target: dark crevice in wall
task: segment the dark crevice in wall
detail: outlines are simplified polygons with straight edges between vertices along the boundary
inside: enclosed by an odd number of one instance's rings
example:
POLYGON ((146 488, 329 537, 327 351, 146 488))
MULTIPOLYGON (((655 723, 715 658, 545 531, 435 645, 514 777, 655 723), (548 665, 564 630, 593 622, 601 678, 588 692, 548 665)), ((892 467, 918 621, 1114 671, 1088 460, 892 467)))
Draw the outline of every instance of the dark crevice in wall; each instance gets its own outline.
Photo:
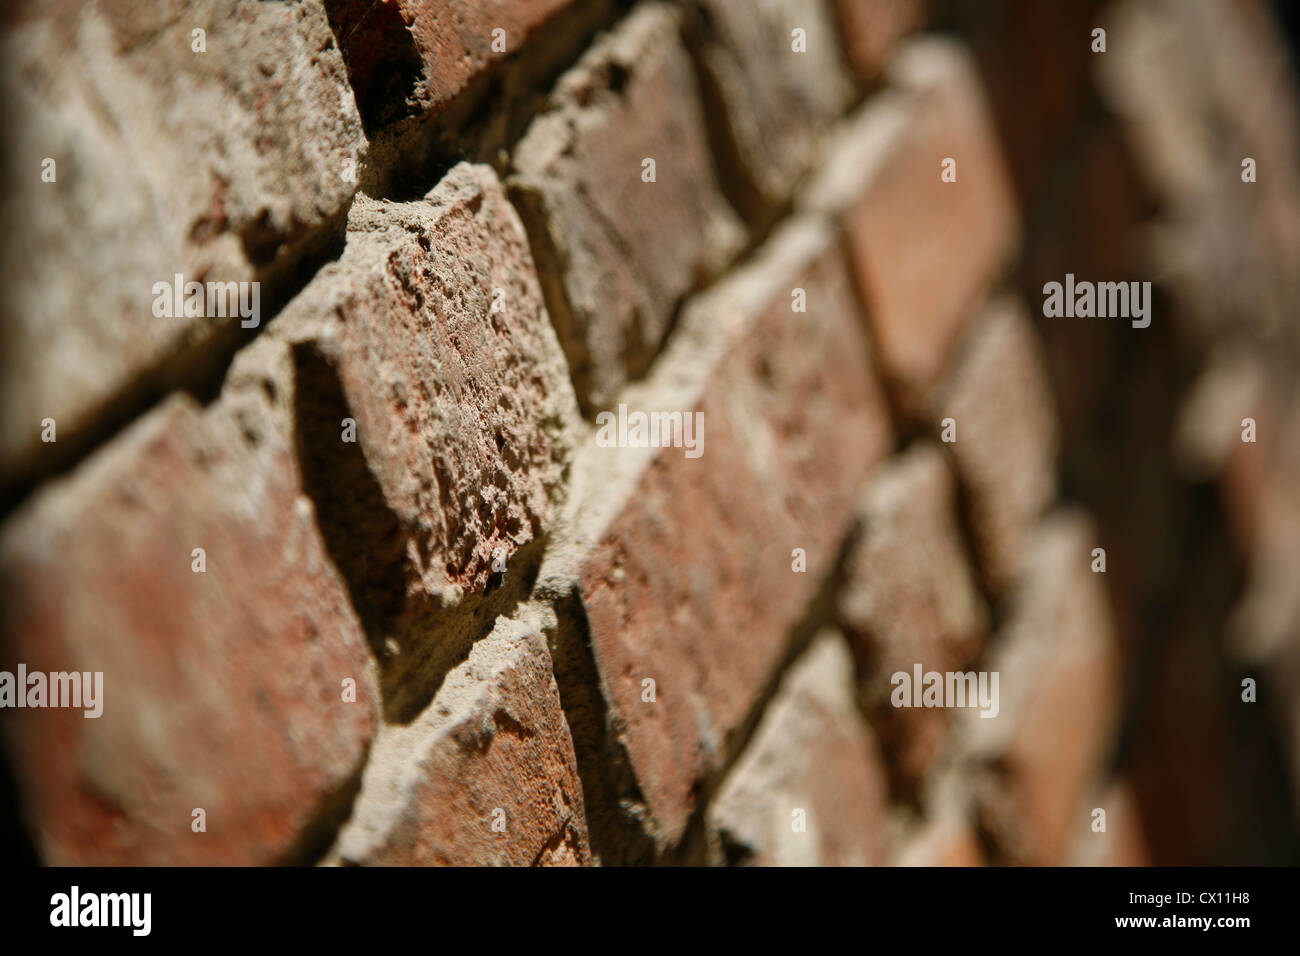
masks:
POLYGON ((309 822, 305 825, 292 846, 281 855, 278 865, 291 867, 316 865, 324 858, 337 839, 337 835, 350 816, 356 799, 361 789, 364 769, 369 758, 368 747, 353 772, 331 793, 326 797, 309 822))
POLYGON ((25 826, 18 786, 8 758, 0 751, 0 865, 19 866, 37 866, 40 862, 32 839, 25 826))
MULTIPOLYGON (((349 62, 350 75, 363 78, 361 89, 353 88, 371 139, 365 161, 359 167, 360 189, 372 197, 402 202, 423 196, 459 161, 486 163, 504 177, 512 149, 533 119, 546 109, 553 82, 579 58, 599 32, 612 26, 631 8, 630 0, 595 0, 565 7, 539 26, 518 50, 488 64, 450 102, 432 114, 419 106, 422 80, 405 92, 406 78, 398 83, 403 106, 367 105, 374 96, 375 72, 383 61, 354 49, 349 62)), ((343 49, 362 46, 367 26, 363 25, 353 38, 342 32, 343 15, 353 8, 353 0, 337 0, 341 18, 330 20, 343 49)), ((407 46, 418 58, 408 29, 403 28, 405 39, 390 30, 375 38, 397 48, 400 62, 406 62, 407 46)), ((424 66, 416 64, 421 77, 424 66)))
POLYGON ((343 57, 359 111, 367 134, 412 115, 419 109, 419 92, 424 70, 422 59, 398 5, 375 0, 324 0, 325 11, 343 57))

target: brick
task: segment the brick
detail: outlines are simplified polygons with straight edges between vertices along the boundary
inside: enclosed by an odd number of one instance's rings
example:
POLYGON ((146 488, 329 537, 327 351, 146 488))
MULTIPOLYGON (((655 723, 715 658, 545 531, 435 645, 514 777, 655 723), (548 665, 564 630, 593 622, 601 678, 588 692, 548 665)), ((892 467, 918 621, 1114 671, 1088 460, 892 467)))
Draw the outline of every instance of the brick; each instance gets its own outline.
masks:
POLYGON ((1040 341, 1022 306, 1010 296, 991 300, 968 331, 948 376, 936 391, 931 410, 932 427, 941 435, 944 418, 956 421, 956 441, 945 444, 952 457, 959 480, 966 492, 967 508, 973 541, 986 581, 997 595, 1005 592, 1022 568, 1027 542, 1034 522, 1055 496, 1057 457, 1060 441, 1051 387, 1046 378, 1040 341))
POLYGON ((685 458, 684 448, 586 448, 574 472, 573 523, 542 571, 542 588, 569 582, 580 597, 608 707, 660 840, 675 842, 694 803, 695 786, 719 767, 728 740, 740 727, 784 653, 786 638, 835 560, 851 525, 855 488, 890 445, 890 429, 882 397, 875 382, 844 262, 827 227, 803 219, 782 229, 746 266, 688 305, 654 376, 619 397, 633 410, 695 410, 703 414, 706 441, 700 458, 685 458), (791 313, 792 288, 808 293, 807 313, 791 313), (807 572, 792 572, 792 549, 806 550, 807 572), (641 701, 646 678, 656 681, 656 702, 641 701))
POLYGON ((1109 756, 1118 703, 1117 652, 1108 603, 1101 579, 1089 570, 1093 533, 1086 518, 1067 510, 1046 517, 1031 545, 1026 576, 1012 598, 1009 617, 986 668, 999 674, 999 716, 985 719, 977 711, 963 710, 958 717, 972 774, 981 829, 988 833, 1005 861, 1038 865, 1059 865, 1076 835, 1087 831, 1091 819, 1084 803, 1094 777, 1109 756))
POLYGON ((525 594, 573 447, 569 433, 579 419, 558 343, 547 317, 522 227, 490 167, 462 163, 420 200, 404 204, 358 199, 349 216, 348 244, 341 260, 325 268, 236 364, 229 378, 237 383, 281 382, 279 390, 294 391, 305 483, 318 505, 330 550, 349 581, 356 605, 375 643, 389 647, 383 662, 388 717, 403 720, 413 718, 452 661, 525 594), (342 441, 343 419, 355 420, 355 445, 342 441))
POLYGON ((719 125, 726 132, 734 160, 750 192, 747 212, 756 219, 775 213, 788 199, 796 183, 818 159, 828 128, 849 107, 854 89, 840 52, 832 10, 824 0, 767 0, 758 4, 744 0, 703 0, 704 22, 701 58, 714 93, 722 107, 719 125), (803 52, 796 50, 793 30, 802 30, 803 52))
POLYGON ((721 861, 759 865, 795 866, 878 865, 883 862, 885 846, 886 781, 873 738, 854 701, 853 661, 841 634, 826 629, 784 676, 749 744, 711 802, 708 811, 709 837, 721 861))
POLYGON ((1135 797, 1130 786, 1122 779, 1111 783, 1100 796, 1096 806, 1106 811, 1106 829, 1102 832, 1092 831, 1092 808, 1088 808, 1089 828, 1076 837, 1071 864, 1081 866, 1135 867, 1148 866, 1152 863, 1146 843, 1142 821, 1135 797))
POLYGON ((67 478, 46 488, 7 521, 0 543, 0 605, 4 606, 2 670, 103 672, 102 717, 87 719, 79 709, 14 710, 6 741, 40 853, 47 863, 85 865, 246 865, 301 861, 300 834, 332 815, 366 752, 377 719, 378 693, 363 633, 315 526, 312 504, 299 489, 292 444, 261 391, 232 393, 205 412, 184 396, 169 399, 67 478), (191 832, 193 809, 206 811, 206 833, 191 832), (192 571, 194 548, 205 548, 205 572, 192 571), (355 680, 356 702, 344 701, 344 680, 355 680))
POLYGON ((901 848, 894 865, 914 867, 973 867, 986 865, 983 851, 969 821, 955 814, 945 814, 926 821, 901 848))
POLYGON ((845 562, 844 581, 837 600, 837 620, 850 639, 862 673, 864 704, 881 737, 896 787, 903 793, 912 794, 946 741, 950 721, 946 710, 897 708, 890 706, 891 675, 900 671, 912 675, 915 663, 927 671, 962 670, 977 657, 988 627, 988 611, 969 566, 956 511, 956 486, 943 453, 931 442, 920 442, 881 467, 870 480, 859 507, 860 536, 845 562))
MULTIPOLYGON (((344 161, 360 159, 366 141, 319 1, 271 5, 248 0, 219 4, 186 0, 180 4, 21 4, 1 43, 9 147, 4 165, 6 268, 0 363, 0 485, 28 479, 98 424, 106 409, 133 408, 239 329, 229 318, 155 318, 153 285, 181 273, 187 281, 282 281, 295 262, 335 232, 355 187, 343 178, 344 161), (57 422, 58 444, 41 444, 42 418, 57 422), (206 53, 192 52, 191 29, 206 28, 206 53), (44 157, 56 160, 56 183, 40 181, 44 157)), ((261 308, 270 309, 271 287, 261 291, 261 308)))
POLYGON ((511 190, 528 226, 547 291, 547 301, 567 357, 584 412, 606 406, 624 383, 642 375, 659 349, 680 298, 723 269, 744 243, 743 229, 718 188, 691 62, 679 38, 679 15, 661 4, 641 6, 591 49, 557 84, 554 109, 537 118, 514 150, 511 190), (654 159, 656 182, 643 182, 643 159, 654 159))
POLYGON ((828 146, 826 165, 800 201, 808 208, 840 216, 847 232, 855 274, 864 295, 882 370, 899 410, 913 419, 922 416, 927 393, 941 375, 951 348, 990 282, 998 276, 1016 245, 1018 230, 1011 191, 977 73, 963 49, 948 41, 931 39, 906 42, 892 62, 886 76, 893 90, 869 103, 828 146), (941 182, 941 163, 946 157, 957 160, 957 182, 941 182))
POLYGON ((326 0, 330 21, 344 51, 358 105, 369 127, 380 127, 419 113, 441 113, 495 64, 515 54, 559 13, 576 5, 573 0, 501 0, 488 4, 471 0, 326 0), (495 30, 504 30, 504 49, 493 50, 495 30))
POLYGON ((848 62, 860 81, 871 81, 880 73, 898 40, 924 22, 928 3, 924 0, 836 0, 835 5, 843 45, 848 62))
POLYGON ((588 865, 590 861, 583 797, 567 722, 562 711, 546 643, 540 632, 521 622, 502 618, 490 636, 475 644, 467 660, 452 670, 429 706, 409 725, 386 725, 373 748, 354 810, 329 858, 334 862, 373 865, 588 865))
POLYGON ((1153 266, 1172 283, 1179 304, 1191 320, 1186 329, 1207 339, 1222 329, 1243 329, 1248 336, 1300 348, 1290 317, 1298 289, 1293 264, 1300 256, 1300 178, 1294 170, 1300 153, 1300 124, 1290 59, 1266 3, 1250 2, 1227 5, 1202 4, 1115 8, 1106 28, 1124 40, 1098 64, 1097 87, 1108 105, 1121 118, 1149 188, 1167 207, 1152 249, 1153 266), (1248 156, 1257 162, 1257 183, 1241 184, 1241 161, 1248 156))

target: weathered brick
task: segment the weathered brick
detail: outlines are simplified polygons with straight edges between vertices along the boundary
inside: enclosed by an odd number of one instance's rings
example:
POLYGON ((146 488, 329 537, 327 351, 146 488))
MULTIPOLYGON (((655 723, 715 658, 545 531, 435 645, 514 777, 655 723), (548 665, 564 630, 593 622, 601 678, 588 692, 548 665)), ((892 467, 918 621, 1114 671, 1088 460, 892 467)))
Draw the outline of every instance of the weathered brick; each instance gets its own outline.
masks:
POLYGON ((369 744, 379 704, 372 663, 342 580, 326 555, 309 500, 301 494, 290 437, 264 394, 232 392, 206 412, 182 396, 169 400, 92 458, 71 477, 48 487, 7 521, 0 543, 0 605, 4 606, 2 670, 103 672, 102 717, 86 719, 80 709, 13 710, 7 738, 27 814, 44 860, 54 864, 175 865, 260 864, 298 860, 306 828, 337 813, 369 744), (206 833, 190 830, 196 807, 206 812, 206 833), (205 571, 194 572, 195 548, 204 548, 205 571), (344 700, 346 680, 355 681, 355 702, 344 700))
POLYGON ((440 113, 494 64, 518 52, 525 43, 560 12, 575 5, 575 0, 495 0, 491 3, 466 0, 325 0, 331 23, 343 49, 358 104, 368 125, 376 128, 417 113, 440 113))
POLYGON ((619 396, 632 410, 699 411, 705 424, 703 455, 689 459, 682 448, 587 448, 575 470, 574 523, 542 572, 543 580, 570 578, 581 599, 610 712, 661 840, 675 841, 693 804, 696 784, 718 768, 730 737, 737 731, 784 653, 786 638, 834 561, 852 522, 854 492, 866 472, 887 450, 891 433, 882 397, 873 377, 848 275, 831 232, 821 224, 801 220, 782 229, 748 265, 687 305, 665 355, 648 381, 619 396), (791 312, 795 287, 807 292, 807 313, 791 312), (806 550, 806 574, 791 571, 794 548, 806 550), (645 679, 657 683, 656 702, 642 701, 645 679))
MULTIPOLYGON (((285 5, 243 0, 222 4, 185 0, 181 3, 24 3, 12 13, 0 47, 8 145, 4 162, 4 285, 0 374, 0 485, 27 479, 96 425, 106 410, 138 406, 150 388, 171 382, 219 336, 229 338, 239 329, 229 318, 155 317, 153 285, 181 273, 186 281, 249 281, 281 278, 304 251, 332 233, 355 187, 344 178, 344 161, 358 160, 365 144, 343 67, 318 0, 285 5), (41 444, 41 421, 56 419, 58 444, 41 444), (191 30, 206 29, 206 52, 193 52, 191 30), (56 182, 41 181, 45 157, 56 160, 56 182)), ((269 308, 269 289, 262 291, 261 308, 269 308)))
POLYGON ((894 90, 871 101, 828 146, 827 164, 802 200, 807 207, 843 217, 855 272, 864 294, 882 369, 900 410, 913 418, 923 414, 926 395, 943 370, 950 349, 990 282, 998 276, 1016 243, 1018 228, 1010 189, 978 77, 965 51, 949 41, 930 39, 905 43, 886 74, 894 90), (947 158, 956 160, 956 182, 941 181, 941 162, 947 158))
POLYGON ((931 408, 932 427, 942 435, 944 418, 955 421, 955 441, 947 444, 966 497, 971 532, 984 575, 992 590, 1000 594, 1011 585, 1022 566, 1027 541, 1038 515, 1055 498, 1057 457, 1060 440, 1051 389, 1044 370, 1041 343, 1022 306, 1014 298, 1002 297, 987 303, 964 337, 949 374, 937 390, 931 408))
POLYGON ((1062 862, 1076 834, 1086 832, 1091 821, 1085 802, 1094 775, 1108 756, 1118 706, 1117 653, 1106 593, 1099 577, 1090 571, 1090 551, 1094 537, 1088 521, 1076 512, 1060 512, 1046 517, 1031 543, 1025 576, 1013 597, 1010 616, 986 668, 999 674, 999 714, 992 718, 982 718, 976 710, 964 710, 959 715, 968 758, 973 761, 978 817, 1006 861, 1053 866, 1062 862))
POLYGON ((692 67, 679 37, 679 15, 663 5, 651 4, 638 8, 612 33, 597 43, 557 84, 554 109, 536 119, 514 151, 511 190, 527 222, 547 291, 547 299, 584 411, 606 406, 624 383, 643 374, 658 351, 678 301, 728 264, 745 240, 738 219, 718 189, 692 67), (643 181, 645 159, 655 160, 655 182, 643 181))
POLYGON ((523 229, 490 167, 461 163, 421 200, 402 204, 358 199, 349 218, 348 245, 341 259, 325 269, 236 363, 231 382, 279 382, 278 389, 293 390, 305 486, 317 502, 327 543, 349 582, 358 610, 375 644, 385 646, 386 713, 393 719, 413 718, 450 664, 526 591, 572 449, 567 430, 579 420, 560 349, 546 315, 523 229), (344 418, 355 420, 355 445, 343 441, 344 418))
POLYGON ((746 199, 749 215, 760 219, 778 210, 788 199, 795 184, 818 159, 827 129, 849 106, 854 90, 841 56, 832 11, 824 0, 703 0, 704 26, 700 53, 712 88, 722 107, 719 125, 725 130, 731 154, 750 194, 746 199))
POLYGON ((538 631, 521 622, 502 618, 490 636, 475 644, 467 660, 452 670, 429 706, 409 725, 385 725, 373 748, 354 810, 329 858, 335 862, 386 865, 582 865, 590 863, 583 798, 567 722, 562 711, 546 643, 538 631))
POLYGON ((988 626, 988 612, 967 559, 956 511, 956 486, 942 452, 932 443, 922 441, 883 466, 870 481, 859 508, 860 538, 846 559, 843 585, 837 600, 837 619, 851 640, 861 673, 865 704, 881 737, 897 787, 904 793, 912 793, 941 750, 949 728, 949 714, 942 709, 895 708, 890 705, 891 675, 901 671, 911 676, 917 663, 926 671, 963 670, 977 655, 988 626))
POLYGON ((710 841, 720 861, 761 865, 879 865, 885 854, 887 797, 885 777, 870 729, 855 706, 852 658, 841 635, 833 630, 823 631, 783 678, 749 744, 711 802, 707 813, 710 841))
POLYGON ((878 75, 898 40, 923 22, 928 4, 925 0, 836 0, 835 5, 844 48, 849 63, 857 77, 863 81, 869 81, 878 75))
POLYGON ((983 851, 969 821, 955 814, 945 813, 926 821, 905 843, 894 861, 895 865, 917 867, 972 867, 985 865, 983 851))

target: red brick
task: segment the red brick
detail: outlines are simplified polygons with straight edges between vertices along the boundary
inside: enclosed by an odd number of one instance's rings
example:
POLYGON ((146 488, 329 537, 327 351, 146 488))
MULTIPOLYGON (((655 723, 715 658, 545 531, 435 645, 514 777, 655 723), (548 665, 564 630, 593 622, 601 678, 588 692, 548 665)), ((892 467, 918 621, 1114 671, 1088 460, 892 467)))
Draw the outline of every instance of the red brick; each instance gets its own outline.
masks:
POLYGON ((552 554, 555 564, 542 578, 572 576, 588 617, 592 645, 611 713, 659 835, 667 843, 677 839, 694 802, 694 786, 718 767, 728 739, 740 726, 784 653, 786 637, 832 564, 852 523, 853 499, 859 481, 888 448, 891 430, 871 369, 846 270, 829 231, 817 223, 801 220, 782 230, 742 269, 688 305, 652 379, 622 395, 632 409, 702 411, 705 425, 703 455, 691 460, 681 448, 588 448, 574 477, 575 526, 552 554), (807 290, 807 313, 791 313, 791 289, 807 290), (806 549, 807 573, 792 572, 793 548, 806 549), (657 682, 656 702, 641 701, 645 679, 657 682))
POLYGON ((502 619, 490 636, 475 644, 467 660, 450 673, 432 703, 409 725, 386 725, 372 751, 352 816, 329 857, 334 861, 378 865, 582 865, 591 863, 582 793, 567 722, 562 711, 546 642, 538 631, 517 621, 502 619))
POLYGON ((974 867, 986 865, 983 850, 969 822, 960 816, 952 814, 943 814, 925 822, 904 844, 895 862, 898 866, 925 867, 974 867))
MULTIPOLYGON (((5 247, 6 277, 0 322, 5 331, 0 363, 0 485, 37 475, 98 426, 106 408, 136 407, 205 357, 209 348, 238 334, 237 318, 155 317, 153 286, 181 273, 186 281, 282 281, 293 263, 332 232, 356 187, 344 178, 344 162, 360 160, 366 145, 341 60, 318 0, 288 5, 239 0, 221 4, 186 0, 176 3, 29 3, 15 11, 0 52, 7 114, 3 233, 15 239, 5 247), (58 443, 42 444, 42 421, 56 419, 58 443), (191 29, 205 28, 207 53, 192 52, 191 29), (56 183, 40 181, 44 157, 56 160, 56 183)), ((270 285, 260 291, 264 318, 272 306, 270 285)))
POLYGON ((1095 775, 1109 755, 1118 704, 1117 653, 1106 595, 1100 579, 1089 570, 1093 533, 1087 520, 1073 512, 1058 512, 1046 518, 1031 544, 1025 577, 1013 597, 1008 623, 996 640, 992 657, 984 667, 999 674, 1000 704, 998 717, 984 718, 975 710, 959 714, 973 767, 979 820, 1005 861, 1041 865, 1061 864, 1075 835, 1086 831, 1090 821, 1086 798, 1095 775))
POLYGON ((950 721, 947 712, 937 709, 896 709, 890 706, 891 674, 901 671, 911 675, 916 663, 926 671, 963 670, 977 655, 988 626, 988 612, 968 562, 956 511, 956 486, 943 454, 933 443, 921 442, 885 464, 871 479, 859 507, 860 537, 846 560, 843 585, 837 600, 837 619, 850 638, 862 671, 864 702, 880 735, 899 789, 912 793, 946 742, 950 721))
POLYGON ((187 398, 172 398, 83 465, 73 477, 46 488, 6 524, 0 546, 0 589, 6 644, 1 669, 103 672, 103 713, 98 719, 67 709, 15 710, 7 738, 25 809, 46 863, 84 865, 253 865, 296 859, 298 837, 346 787, 367 751, 379 699, 364 636, 316 529, 312 506, 299 490, 292 446, 264 395, 232 392, 206 413, 187 398), (191 832, 193 809, 206 811, 206 833, 191 832), (193 548, 205 548, 206 572, 192 571, 193 548), (356 681, 356 702, 343 701, 344 680, 356 681))
POLYGON ((679 38, 679 16, 665 5, 651 4, 637 9, 560 80, 553 96, 555 108, 536 119, 515 149, 511 190, 528 224, 548 291, 549 305, 585 411, 606 406, 625 382, 643 374, 659 349, 680 298, 723 269, 744 244, 744 234, 736 216, 719 191, 691 62, 679 38), (642 181, 645 158, 656 160, 655 183, 642 181))
POLYGON ((1010 188, 977 74, 966 52, 951 42, 932 39, 905 43, 886 74, 895 92, 873 100, 829 146, 826 167, 803 200, 808 207, 842 216, 848 235, 854 270, 863 292, 882 368, 900 409, 910 416, 921 416, 927 393, 940 376, 953 343, 988 286, 1004 267, 1017 240, 1018 227, 1010 188), (941 182, 941 163, 946 157, 957 160, 957 182, 941 182))
POLYGON ((402 204, 359 199, 350 213, 348 245, 342 258, 321 273, 237 362, 230 379, 240 383, 279 382, 283 391, 295 390, 308 489, 318 501, 331 550, 350 582, 359 611, 376 645, 397 644, 384 658, 387 713, 391 719, 410 719, 452 661, 527 592, 526 571, 551 520, 551 505, 573 449, 566 430, 579 420, 561 352, 547 318, 523 229, 490 167, 460 163, 424 199, 402 204), (483 603, 498 558, 506 563, 505 588, 483 603), (356 445, 341 441, 344 416, 356 421, 356 445))
POLYGON ((441 113, 495 64, 515 54, 558 13, 576 5, 573 0, 496 0, 489 4, 473 0, 325 0, 334 30, 344 51, 357 101, 369 126, 381 126, 421 112, 441 113), (494 30, 505 30, 504 51, 494 51, 494 30))
POLYGON ((822 632, 784 677, 747 747, 712 800, 707 814, 711 845, 720 862, 786 866, 879 865, 884 860, 887 800, 885 776, 870 729, 855 706, 852 659, 841 635, 831 630, 822 632))
POLYGON ((849 63, 860 80, 866 81, 874 79, 881 71, 890 53, 900 38, 923 23, 928 3, 924 0, 836 0, 835 5, 839 20, 843 44, 849 63))
POLYGON ((702 0, 705 22, 701 57, 712 87, 724 107, 720 119, 747 187, 757 194, 757 206, 748 211, 756 217, 771 214, 785 204, 795 184, 820 157, 822 144, 830 125, 842 115, 852 101, 853 87, 840 53, 832 11, 824 0, 782 0, 778 3, 753 3, 746 0, 702 0), (804 52, 795 51, 794 29, 803 30, 804 52))
POLYGON ((971 534, 986 580, 994 593, 1003 594, 1020 572, 1031 529, 1044 508, 1055 498, 1057 457, 1060 439, 1051 387, 1046 377, 1041 341, 1019 302, 1008 296, 988 302, 964 337, 949 373, 936 391, 931 407, 932 429, 942 437, 944 418, 955 421, 955 441, 946 443, 966 495, 971 534))

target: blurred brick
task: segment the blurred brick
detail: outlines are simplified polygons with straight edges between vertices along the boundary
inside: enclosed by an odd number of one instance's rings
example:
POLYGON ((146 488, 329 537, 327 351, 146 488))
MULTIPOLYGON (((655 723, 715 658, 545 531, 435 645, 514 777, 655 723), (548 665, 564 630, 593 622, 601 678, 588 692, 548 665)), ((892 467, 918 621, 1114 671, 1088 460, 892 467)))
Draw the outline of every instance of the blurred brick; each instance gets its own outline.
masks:
POLYGON ((1293 265, 1300 257, 1300 115, 1292 67, 1266 4, 1247 0, 1241 3, 1129 4, 1115 6, 1107 28, 1122 40, 1098 65, 1098 86, 1111 109, 1122 117, 1150 191, 1166 203, 1159 230, 1152 230, 1152 257, 1163 275, 1173 281, 1180 305, 1194 321, 1187 329, 1211 336, 1226 328, 1248 329, 1252 337, 1300 348, 1300 336, 1293 321, 1293 305, 1300 293, 1300 278, 1293 265), (1257 182, 1241 183, 1242 160, 1248 156, 1257 162, 1257 182))
POLYGON ((363 634, 316 529, 311 503, 300 493, 291 444, 264 395, 233 392, 206 413, 185 397, 169 400, 84 464, 74 476, 48 487, 6 523, 0 544, 0 597, 5 645, 0 670, 103 672, 103 716, 87 719, 79 709, 13 710, 7 741, 39 850, 47 863, 86 865, 253 865, 296 860, 300 832, 333 813, 366 752, 376 719, 378 696, 363 634), (206 833, 190 831, 194 808, 206 811, 206 833), (192 571, 194 548, 205 548, 206 572, 192 571), (356 702, 343 700, 347 679, 355 680, 356 702))
POLYGON ((842 588, 837 599, 837 620, 850 637, 862 674, 865 704, 880 734, 898 789, 911 794, 938 754, 948 733, 949 715, 941 709, 897 709, 890 706, 891 674, 901 671, 911 675, 918 662, 927 671, 961 670, 976 657, 988 625, 988 612, 967 559, 956 511, 956 488, 943 453, 932 443, 922 441, 884 465, 871 479, 860 506, 861 537, 847 558, 842 588))
POLYGON ((968 821, 952 814, 943 814, 925 822, 904 845, 895 861, 896 865, 914 867, 976 867, 985 865, 983 850, 968 821))
POLYGON ((803 866, 879 865, 884 859, 887 798, 885 780, 870 730, 854 704, 852 659, 840 634, 826 629, 785 675, 750 741, 708 808, 708 826, 711 844, 726 862, 758 865, 803 866), (798 821, 807 829, 795 830, 798 821))
POLYGON ((717 124, 726 130, 731 156, 751 193, 748 212, 757 219, 771 214, 787 201, 794 186, 819 157, 827 128, 849 107, 854 90, 840 53, 832 8, 822 0, 702 0, 706 24, 702 58, 709 80, 723 108, 717 124), (803 52, 795 50, 795 29, 802 30, 803 52))
POLYGON ((551 554, 557 565, 542 578, 570 576, 586 610, 593 649, 611 714, 662 842, 675 842, 695 801, 696 787, 719 766, 728 739, 737 732, 784 653, 786 638, 836 559, 852 522, 854 492, 867 471, 888 450, 890 430, 882 397, 874 381, 847 273, 830 231, 811 221, 797 221, 773 237, 749 264, 687 306, 666 353, 647 383, 623 395, 631 409, 700 411, 705 422, 703 456, 686 459, 683 448, 591 448, 575 473, 576 528, 551 554), (791 290, 800 286, 808 295, 807 313, 791 313, 791 290), (792 571, 794 548, 805 549, 807 572, 792 571), (642 702, 645 679, 656 681, 657 701, 642 702))
POLYGON ((922 415, 926 396, 942 372, 951 347, 990 283, 998 276, 1013 251, 1018 229, 1012 196, 978 78, 966 52, 949 41, 926 39, 906 43, 892 62, 887 77, 896 91, 872 101, 828 147, 827 164, 803 199, 810 208, 843 216, 856 275, 864 296, 882 367, 898 407, 911 418, 922 415), (944 158, 956 159, 956 182, 940 181, 944 158))
POLYGON ((337 862, 377 865, 583 865, 591 863, 582 793, 569 730, 560 702, 545 641, 537 631, 521 623, 503 618, 490 636, 475 644, 467 660, 451 671, 433 701, 411 724, 386 726, 373 748, 362 783, 362 794, 330 857, 337 862))
POLYGON ((859 80, 866 81, 874 79, 880 72, 892 50, 900 38, 923 23, 928 0, 834 0, 844 48, 849 63, 859 80))
MULTIPOLYGON (((287 5, 241 0, 222 4, 185 0, 179 3, 23 3, 13 12, 0 49, 8 145, 3 165, 3 312, 0 321, 0 485, 29 479, 97 426, 105 413, 142 405, 149 391, 176 379, 218 338, 236 335, 239 318, 155 317, 153 285, 182 274, 185 281, 282 280, 301 255, 335 232, 355 186, 343 179, 344 161, 358 160, 366 145, 341 60, 318 0, 287 5), (41 420, 57 421, 58 444, 41 444, 41 420), (207 53, 192 52, 191 29, 205 28, 207 53), (57 182, 40 179, 45 156, 56 160, 57 182)), ((269 287, 261 290, 261 309, 271 308, 269 287)))
POLYGON ((326 267, 234 365, 230 381, 292 393, 306 488, 316 501, 330 551, 348 579, 359 612, 377 646, 394 639, 398 649, 384 658, 388 716, 411 719, 446 667, 527 591, 521 553, 543 537, 572 447, 568 429, 579 420, 558 344, 547 318, 522 227, 494 173, 487 166, 459 164, 421 200, 399 204, 359 198, 350 213, 347 249, 339 261, 326 267), (496 572, 494 560, 508 568, 492 605, 482 603, 496 572), (355 419, 355 444, 343 441, 343 419, 355 419))
POLYGON ((1000 711, 996 718, 983 718, 978 711, 963 711, 958 718, 975 767, 976 797, 981 829, 990 834, 1005 861, 1038 865, 1060 865, 1076 835, 1087 831, 1090 819, 1084 799, 1112 744, 1120 692, 1117 682, 1117 653, 1105 590, 1100 579, 1088 569, 1094 536, 1088 521, 1076 512, 1059 512, 1046 517, 1030 545, 1025 577, 1013 597, 1009 619, 985 668, 999 673, 1000 711))
POLYGON ((1071 863, 1080 866, 1138 867, 1151 865, 1139 809, 1128 783, 1118 780, 1109 786, 1097 805, 1106 811, 1106 828, 1104 832, 1093 832, 1092 808, 1088 808, 1089 820, 1088 828, 1076 837, 1071 863))
POLYGON ((952 456, 960 484, 965 488, 970 526, 982 570, 993 591, 1000 594, 1011 585, 1022 568, 1029 535, 1039 514, 1055 498, 1057 455, 1060 441, 1050 384, 1046 379, 1040 341, 1022 306, 1014 298, 1004 297, 988 302, 964 337, 950 372, 936 392, 931 408, 932 427, 941 435, 943 418, 952 418, 956 424, 956 441, 944 444, 952 456))
POLYGON ((642 375, 659 349, 679 299, 725 267, 745 242, 742 226, 718 189, 692 65, 679 37, 679 16, 667 6, 653 4, 639 7, 560 79, 554 95, 555 108, 536 119, 515 150, 511 190, 528 225, 552 313, 584 411, 607 406, 624 382, 642 375), (655 159, 655 182, 643 182, 643 159, 655 159))

